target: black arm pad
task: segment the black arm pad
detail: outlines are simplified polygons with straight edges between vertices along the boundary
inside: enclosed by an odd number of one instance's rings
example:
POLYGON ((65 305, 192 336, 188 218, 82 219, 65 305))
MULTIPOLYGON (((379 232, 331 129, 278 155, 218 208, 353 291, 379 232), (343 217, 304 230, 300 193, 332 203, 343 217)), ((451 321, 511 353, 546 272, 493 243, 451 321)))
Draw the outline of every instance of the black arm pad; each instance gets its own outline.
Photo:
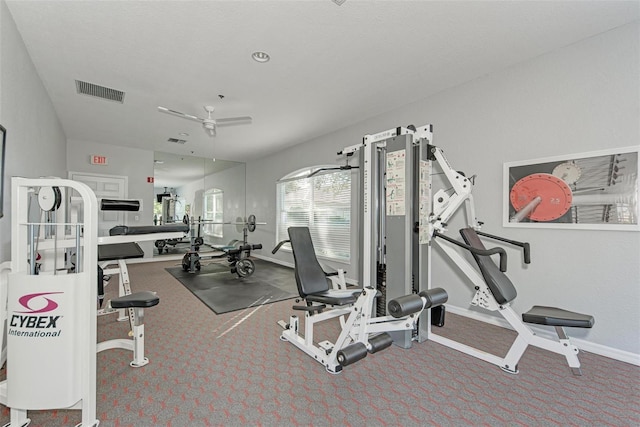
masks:
POLYGON ((122 200, 106 199, 102 199, 100 209, 103 211, 140 211, 140 200, 122 200))

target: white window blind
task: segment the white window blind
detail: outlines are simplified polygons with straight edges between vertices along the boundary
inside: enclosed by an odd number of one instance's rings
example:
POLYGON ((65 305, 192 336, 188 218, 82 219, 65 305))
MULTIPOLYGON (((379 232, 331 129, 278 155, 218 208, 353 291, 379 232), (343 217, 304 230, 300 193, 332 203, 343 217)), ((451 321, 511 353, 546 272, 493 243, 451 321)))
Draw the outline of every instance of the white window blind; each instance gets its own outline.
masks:
MULTIPOLYGON (((216 222, 223 222, 223 190, 216 188, 211 188, 206 191, 204 195, 204 219, 216 222)), ((223 224, 204 224, 203 230, 206 235, 221 238, 223 237, 223 224)))
POLYGON ((282 179, 277 185, 278 203, 277 241, 288 239, 287 228, 294 226, 305 226, 309 228, 317 256, 344 262, 350 262, 350 240, 351 178, 351 173, 347 171, 339 171, 316 175, 310 178, 305 178, 315 168, 295 172, 282 179))

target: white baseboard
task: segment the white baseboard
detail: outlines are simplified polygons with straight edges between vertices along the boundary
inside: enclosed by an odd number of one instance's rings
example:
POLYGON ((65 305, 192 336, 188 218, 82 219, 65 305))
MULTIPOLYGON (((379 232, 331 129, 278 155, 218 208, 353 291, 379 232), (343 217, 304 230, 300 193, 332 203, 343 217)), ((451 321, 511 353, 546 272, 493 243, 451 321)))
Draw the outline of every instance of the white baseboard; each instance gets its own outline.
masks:
MULTIPOLYGON (((603 345, 580 339, 571 337, 571 341, 581 350, 638 366, 640 366, 640 354, 637 354, 603 345)), ((446 310, 452 313, 508 329, 512 329, 508 322, 501 318, 463 308, 453 306, 446 304, 446 310)), ((557 335, 552 331, 531 325, 527 325, 538 335, 546 338, 557 339, 557 335)))

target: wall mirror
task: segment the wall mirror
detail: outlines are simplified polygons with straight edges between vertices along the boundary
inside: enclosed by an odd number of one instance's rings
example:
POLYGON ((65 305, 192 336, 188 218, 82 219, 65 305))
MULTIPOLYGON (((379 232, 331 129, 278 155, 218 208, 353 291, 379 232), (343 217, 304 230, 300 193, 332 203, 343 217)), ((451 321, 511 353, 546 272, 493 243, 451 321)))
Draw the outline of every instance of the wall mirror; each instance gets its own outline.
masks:
POLYGON ((190 249, 191 237, 201 239, 200 252, 213 251, 212 246, 220 245, 224 246, 235 240, 243 240, 243 226, 232 223, 243 222, 246 216, 245 193, 245 163, 160 152, 154 152, 154 224, 163 224, 175 222, 188 222, 191 226, 191 234, 180 240, 162 241, 155 242, 154 256, 182 255, 190 249))

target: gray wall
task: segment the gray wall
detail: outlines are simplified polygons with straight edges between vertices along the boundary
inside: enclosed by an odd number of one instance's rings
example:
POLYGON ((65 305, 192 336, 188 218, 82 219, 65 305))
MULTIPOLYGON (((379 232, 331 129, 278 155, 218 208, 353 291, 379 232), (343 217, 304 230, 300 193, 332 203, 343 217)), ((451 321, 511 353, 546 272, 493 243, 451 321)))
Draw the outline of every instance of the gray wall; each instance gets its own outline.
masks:
MULTIPOLYGON (((377 132, 401 125, 433 123, 435 132, 435 144, 442 147, 454 168, 478 175, 474 192, 477 216, 486 223, 483 230, 532 243, 533 263, 526 268, 517 262, 518 254, 513 252, 509 273, 520 293, 514 304, 516 311, 527 311, 533 304, 552 305, 593 314, 597 325, 591 330, 573 330, 571 334, 599 346, 609 347, 636 360, 640 351, 640 311, 638 307, 640 299, 640 232, 502 228, 502 164, 507 162, 636 145, 640 142, 639 53, 639 25, 634 23, 583 41, 499 72, 488 75, 423 100, 247 164, 247 209, 268 220, 269 224, 255 232, 265 244, 275 244, 275 226, 276 214, 275 181, 296 168, 335 161, 337 150, 361 141, 363 135, 377 132)), ((434 258, 434 285, 446 287, 452 305, 467 309, 473 290, 437 252, 434 258)), ((356 278, 358 261, 357 252, 347 269, 349 277, 356 278)), ((463 222, 458 214, 450 228, 455 231, 463 222)), ((277 254, 278 259, 291 263, 290 254, 277 254)), ((356 252, 358 235, 352 235, 352 248, 356 252)), ((358 219, 354 214, 353 221, 355 231, 358 219)))
MULTIPOLYGON (((69 140, 66 147, 67 165, 69 171, 104 175, 128 176, 128 199, 142 199, 142 208, 140 212, 126 212, 125 217, 125 225, 153 225, 154 183, 147 183, 147 177, 154 177, 154 155, 153 151, 122 147, 86 141, 69 140), (103 155, 108 158, 108 165, 90 165, 90 158, 91 154, 103 155)), ((145 252, 145 257, 151 257, 153 253, 153 242, 140 242, 139 244, 145 252)))
POLYGON ((58 120, 49 97, 36 71, 4 1, 1 1, 0 9, 0 122, 7 130, 7 140, 4 179, 4 217, 0 219, 0 261, 8 261, 11 256, 10 242, 11 232, 11 197, 10 176, 20 176, 32 178, 44 176, 54 176, 66 178, 67 174, 66 159, 66 137, 58 120))

